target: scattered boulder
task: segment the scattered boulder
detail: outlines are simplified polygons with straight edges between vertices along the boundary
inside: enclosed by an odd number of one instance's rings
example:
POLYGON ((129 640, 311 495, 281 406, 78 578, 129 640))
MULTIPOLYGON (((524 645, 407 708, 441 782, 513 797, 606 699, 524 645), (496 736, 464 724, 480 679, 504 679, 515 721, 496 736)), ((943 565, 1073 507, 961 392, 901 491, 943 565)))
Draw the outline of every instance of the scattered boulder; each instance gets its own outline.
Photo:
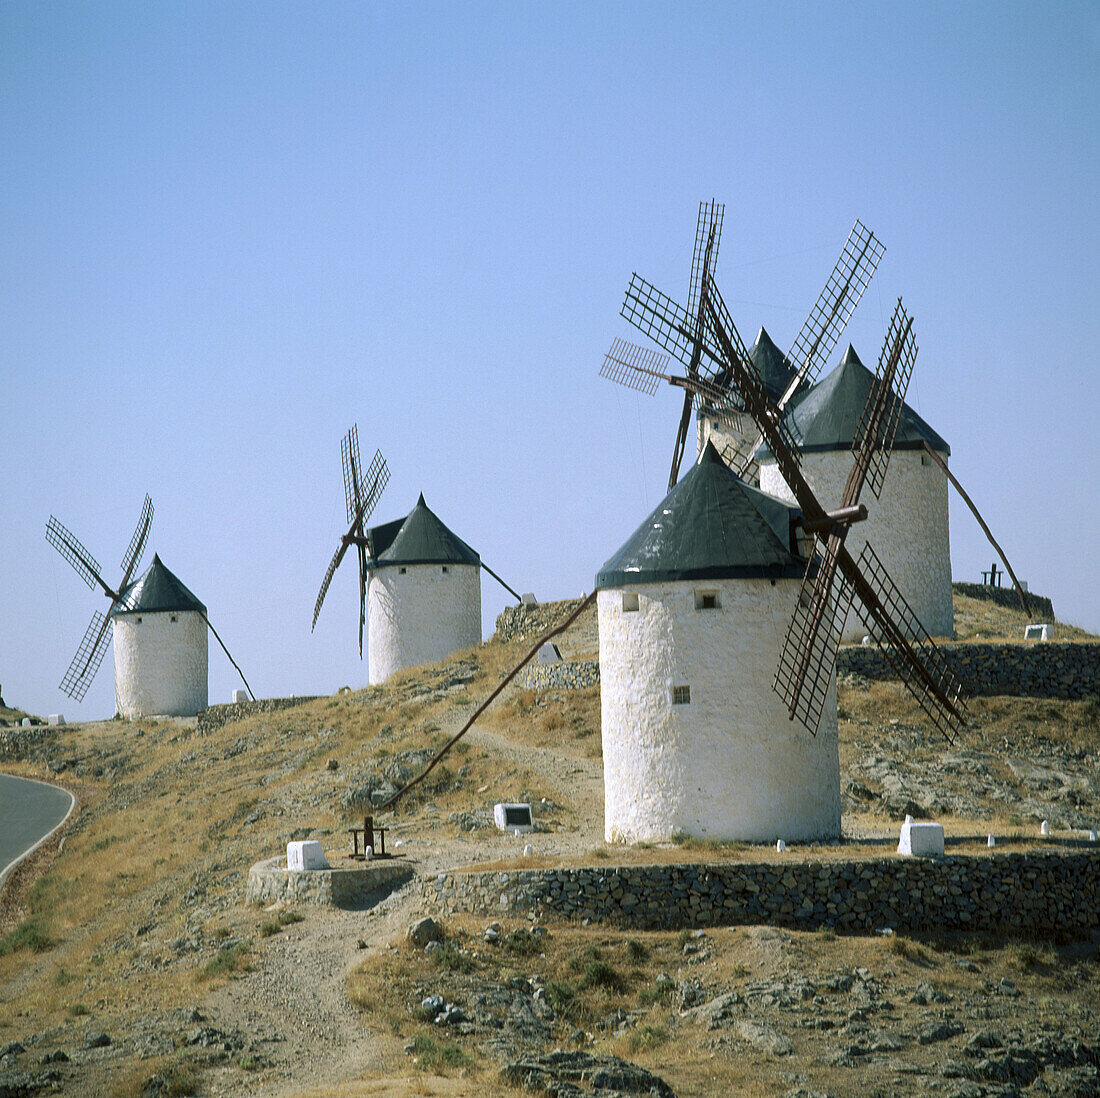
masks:
POLYGON ((418 920, 409 926, 406 933, 406 939, 416 947, 423 949, 430 941, 442 941, 444 936, 442 928, 436 920, 430 917, 425 917, 418 920))

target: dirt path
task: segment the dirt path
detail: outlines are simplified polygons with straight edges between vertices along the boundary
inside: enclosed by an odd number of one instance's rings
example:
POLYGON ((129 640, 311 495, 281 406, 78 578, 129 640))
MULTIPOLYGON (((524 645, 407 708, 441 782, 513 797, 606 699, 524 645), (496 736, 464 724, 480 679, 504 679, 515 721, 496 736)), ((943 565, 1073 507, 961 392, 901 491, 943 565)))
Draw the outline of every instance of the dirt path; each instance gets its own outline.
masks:
MULTIPOLYGON (((255 971, 216 990, 202 1007, 209 1024, 228 1033, 239 1031, 248 1045, 258 1047, 260 1057, 271 1065, 250 1076, 231 1066, 210 1074, 210 1094, 287 1096, 367 1076, 375 1078, 393 1070, 395 1057, 402 1055, 403 1040, 381 1030, 349 1003, 346 993, 346 976, 363 958, 397 941, 420 912, 415 879, 365 911, 350 911, 327 907, 302 909, 307 918, 268 940, 254 954, 255 971)), ((574 826, 528 837, 540 853, 562 855, 579 853, 602 840, 603 777, 601 760, 580 757, 562 749, 525 747, 492 730, 474 726, 467 735, 468 741, 542 774, 550 791, 572 807, 574 826)), ((395 829, 421 876, 481 861, 517 855, 517 838, 492 831, 444 838, 424 829, 395 829)), ((458 713, 452 732, 460 728, 458 713)))

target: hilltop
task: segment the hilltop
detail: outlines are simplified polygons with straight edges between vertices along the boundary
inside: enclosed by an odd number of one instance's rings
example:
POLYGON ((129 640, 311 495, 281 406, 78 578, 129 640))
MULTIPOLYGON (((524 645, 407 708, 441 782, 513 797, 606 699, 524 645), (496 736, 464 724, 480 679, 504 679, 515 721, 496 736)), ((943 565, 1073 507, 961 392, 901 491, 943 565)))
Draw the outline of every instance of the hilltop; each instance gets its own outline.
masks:
MULTIPOLYGON (((291 838, 318 837, 335 860, 365 807, 416 774, 546 628, 571 608, 551 603, 481 646, 374 687, 249 716, 200 733, 196 721, 107 722, 10 730, 0 739, 3 769, 55 780, 76 792, 81 806, 64 833, 14 874, 0 900, 0 1044, 20 1042, 0 1063, 0 1073, 19 1073, 74 1094, 521 1093, 499 1073, 500 1063, 532 1062, 557 1045, 655 1071, 677 1094, 846 1092, 854 1083, 886 1086, 909 1070, 914 1092, 1000 1093, 993 1069, 975 1065, 1014 1058, 1058 1093, 1087 1093, 1100 1005, 1096 941, 995 941, 982 938, 840 937, 762 927, 707 931, 699 936, 550 924, 545 938, 531 939, 528 924, 502 919, 500 947, 484 942, 485 920, 457 917, 446 922, 447 945, 430 958, 405 943, 404 930, 420 912, 414 888, 399 889, 365 913, 313 907, 264 911, 243 904, 248 866, 280 852, 291 838), (464 1006, 468 1028, 441 1029, 423 1018, 419 1003, 430 993, 464 1006), (525 1018, 498 1031, 492 1018, 525 1018), (43 1065, 56 1048, 70 1058, 43 1065), (85 1048, 99 1032, 111 1043, 85 1048)), ((972 733, 951 748, 925 730, 919 711, 896 684, 852 680, 840 684, 845 847, 791 852, 796 857, 859 857, 862 848, 881 854, 905 812, 940 817, 959 849, 980 849, 991 830, 1008 850, 1034 845, 1039 819, 1052 821, 1056 846, 1100 819, 1100 702, 983 697, 971 703, 972 733)), ((425 875, 472 864, 516 865, 525 842, 492 829, 491 805, 502 800, 532 801, 541 829, 531 840, 536 864, 634 859, 701 860, 769 857, 767 850, 688 842, 668 849, 609 850, 603 843, 598 687, 535 694, 519 678, 435 772, 387 817, 388 845, 425 875)), ((1019 611, 957 599, 957 614, 984 637, 1023 635, 1019 611)), ((556 641, 567 660, 596 656, 594 612, 556 641)))

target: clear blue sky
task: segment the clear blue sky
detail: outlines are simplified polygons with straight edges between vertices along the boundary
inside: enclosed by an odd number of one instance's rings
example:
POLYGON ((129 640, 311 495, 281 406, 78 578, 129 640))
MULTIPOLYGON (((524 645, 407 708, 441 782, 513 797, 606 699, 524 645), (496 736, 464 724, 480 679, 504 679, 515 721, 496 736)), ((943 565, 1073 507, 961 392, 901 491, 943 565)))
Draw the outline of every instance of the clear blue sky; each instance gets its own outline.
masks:
MULTIPOLYGON (((6 0, 0 7, 0 383, 3 395, 0 566, 0 683, 8 703, 78 719, 110 716, 114 700, 111 656, 82 706, 56 689, 94 608, 105 608, 43 539, 52 512, 98 556, 112 583, 146 491, 157 505, 150 547, 201 599, 259 695, 323 692, 367 681, 356 650, 357 588, 353 567, 341 568, 313 636, 311 606, 344 522, 339 439, 357 421, 365 461, 380 446, 393 473, 374 520, 405 515, 419 494, 512 585, 547 599, 577 595, 663 494, 679 400, 667 387, 648 399, 596 376, 611 338, 633 332, 617 314, 632 270, 685 298, 698 200, 714 196, 727 204, 718 280, 747 342, 763 323, 780 346, 789 346, 857 216, 873 229, 888 251, 830 367, 850 338, 865 361, 875 360, 894 299, 904 296, 921 348, 908 401, 952 444, 952 464, 1031 588, 1052 597, 1058 617, 1100 630, 1097 586, 1100 240, 1100 6, 1094 3, 494 3, 61 3, 6 0)), ((976 579, 993 555, 967 511, 952 502, 952 561, 955 578, 976 579)), ((210 700, 226 700, 239 682, 215 645, 211 647, 210 700)), ((508 596, 484 576, 485 633, 508 596)))

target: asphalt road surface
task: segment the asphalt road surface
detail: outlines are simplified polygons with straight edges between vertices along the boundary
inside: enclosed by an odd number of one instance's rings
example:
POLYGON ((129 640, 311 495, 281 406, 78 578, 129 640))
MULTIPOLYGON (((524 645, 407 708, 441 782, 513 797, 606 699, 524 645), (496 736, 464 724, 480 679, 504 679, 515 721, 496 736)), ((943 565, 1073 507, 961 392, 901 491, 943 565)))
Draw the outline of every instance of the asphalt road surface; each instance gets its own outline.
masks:
POLYGON ((73 798, 69 792, 61 788, 36 781, 0 774, 0 881, 4 879, 6 869, 59 824, 69 811, 73 798))

